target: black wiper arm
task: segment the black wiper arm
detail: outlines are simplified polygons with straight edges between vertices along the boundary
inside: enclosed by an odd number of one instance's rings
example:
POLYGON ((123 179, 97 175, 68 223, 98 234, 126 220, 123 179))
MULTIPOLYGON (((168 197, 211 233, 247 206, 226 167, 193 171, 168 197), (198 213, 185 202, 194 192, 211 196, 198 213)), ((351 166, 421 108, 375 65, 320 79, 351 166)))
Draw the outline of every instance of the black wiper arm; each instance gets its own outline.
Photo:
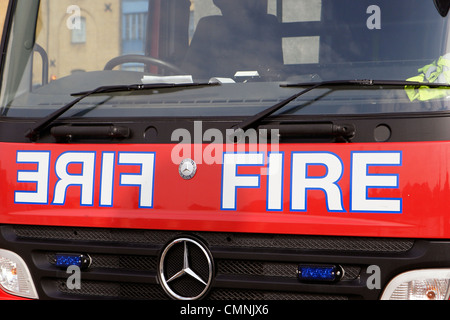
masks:
POLYGON ((218 83, 154 83, 150 84, 140 84, 124 85, 102 86, 90 91, 79 92, 70 94, 73 96, 79 96, 78 98, 58 109, 49 115, 38 121, 34 127, 28 130, 24 135, 31 140, 35 140, 42 131, 46 129, 49 125, 67 111, 84 99, 92 95, 97 94, 112 93, 116 92, 139 91, 153 89, 176 88, 185 88, 214 85, 218 85, 218 83))
POLYGON ((87 91, 74 93, 70 94, 73 96, 81 96, 93 94, 108 93, 120 92, 133 91, 147 90, 152 89, 177 88, 185 88, 194 87, 216 85, 221 84, 217 82, 209 82, 207 83, 159 83, 141 84, 121 85, 103 86, 91 91, 87 91))
POLYGON ((450 84, 434 83, 427 83, 398 80, 366 80, 340 80, 316 82, 304 83, 292 83, 279 85, 282 87, 309 87, 301 91, 274 105, 254 115, 233 127, 236 130, 240 129, 244 131, 259 123, 260 121, 274 113, 302 95, 319 87, 334 86, 347 86, 347 85, 360 87, 365 86, 410 86, 414 87, 427 86, 431 88, 445 87, 450 88, 450 84))

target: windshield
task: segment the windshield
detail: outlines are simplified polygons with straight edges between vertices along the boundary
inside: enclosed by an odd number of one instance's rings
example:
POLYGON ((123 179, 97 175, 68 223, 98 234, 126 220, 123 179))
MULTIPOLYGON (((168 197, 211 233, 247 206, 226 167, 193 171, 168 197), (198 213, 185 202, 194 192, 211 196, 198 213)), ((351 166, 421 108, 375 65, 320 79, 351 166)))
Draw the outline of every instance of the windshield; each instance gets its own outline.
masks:
MULTIPOLYGON (((408 81, 450 83, 447 14, 432 0, 111 0, 106 1, 94 0, 16 0, 8 36, 4 41, 6 54, 2 62, 1 109, 3 117, 44 117, 74 100, 72 93, 89 91, 101 86, 158 83, 220 83, 214 86, 181 87, 133 92, 124 91, 90 96, 65 113, 63 117, 199 117, 203 116, 222 117, 253 115, 298 92, 301 88, 282 84, 359 79, 408 81)), ((304 94, 276 113, 290 116, 334 114, 362 114, 400 112, 420 112, 448 110, 447 98, 450 94, 448 89, 411 88, 409 93, 403 86, 344 86, 323 86, 304 94)))

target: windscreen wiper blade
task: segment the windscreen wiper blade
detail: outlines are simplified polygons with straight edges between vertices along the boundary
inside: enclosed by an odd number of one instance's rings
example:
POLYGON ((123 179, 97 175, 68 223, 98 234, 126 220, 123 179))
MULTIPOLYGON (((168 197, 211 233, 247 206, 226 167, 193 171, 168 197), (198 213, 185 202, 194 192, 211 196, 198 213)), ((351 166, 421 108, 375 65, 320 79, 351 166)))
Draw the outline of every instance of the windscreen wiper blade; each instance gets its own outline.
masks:
POLYGON ((33 141, 38 137, 40 133, 44 130, 54 121, 74 106, 84 99, 92 95, 118 92, 137 91, 141 91, 154 89, 177 88, 186 88, 215 85, 220 83, 213 82, 211 83, 161 83, 141 84, 123 85, 101 86, 93 90, 74 93, 70 96, 79 96, 78 98, 58 109, 49 115, 38 121, 34 127, 28 130, 25 134, 26 137, 33 141))
POLYGON ((121 85, 103 86, 95 89, 91 91, 86 91, 74 93, 70 94, 73 96, 81 96, 94 94, 109 93, 120 92, 133 91, 137 91, 153 89, 178 88, 184 88, 215 85, 221 84, 217 82, 209 82, 207 83, 157 83, 141 84, 121 85))
POLYGON ((303 83, 295 83, 281 84, 280 87, 307 87, 307 88, 268 108, 254 115, 233 127, 236 130, 242 130, 244 131, 258 124, 260 121, 274 113, 299 97, 319 87, 336 86, 356 86, 360 87, 367 86, 396 86, 400 87, 407 86, 415 87, 426 86, 432 88, 450 88, 450 84, 417 82, 401 80, 367 80, 363 79, 361 80, 355 79, 357 80, 339 80, 303 83))

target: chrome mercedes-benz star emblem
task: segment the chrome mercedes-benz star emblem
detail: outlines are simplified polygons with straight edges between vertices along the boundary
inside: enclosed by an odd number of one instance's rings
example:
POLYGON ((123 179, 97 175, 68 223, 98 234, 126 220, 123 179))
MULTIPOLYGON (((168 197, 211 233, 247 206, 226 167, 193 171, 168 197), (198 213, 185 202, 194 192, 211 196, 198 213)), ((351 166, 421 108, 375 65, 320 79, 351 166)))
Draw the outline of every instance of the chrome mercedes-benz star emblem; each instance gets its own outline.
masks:
POLYGON ((195 162, 191 159, 185 159, 183 160, 182 160, 179 166, 179 173, 182 178, 188 180, 188 179, 192 179, 196 173, 197 169, 197 166, 195 162))
POLYGON ((160 283, 167 294, 174 299, 183 300, 194 300, 199 299, 207 293, 211 285, 214 267, 211 253, 202 243, 196 240, 187 237, 176 239, 166 246, 160 258, 158 277, 160 283))

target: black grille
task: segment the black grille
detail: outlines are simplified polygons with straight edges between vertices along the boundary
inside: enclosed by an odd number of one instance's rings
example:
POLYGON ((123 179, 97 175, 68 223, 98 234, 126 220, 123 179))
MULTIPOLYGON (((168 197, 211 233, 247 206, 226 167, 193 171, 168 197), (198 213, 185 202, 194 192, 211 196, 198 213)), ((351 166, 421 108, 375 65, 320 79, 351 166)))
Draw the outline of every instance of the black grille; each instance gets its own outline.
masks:
MULTIPOLYGON (((357 237, 337 237, 303 236, 260 234, 232 233, 216 233, 204 232, 202 233, 193 233, 199 235, 211 246, 215 246, 239 248, 276 248, 310 250, 343 251, 386 252, 405 252, 412 248, 414 241, 410 239, 361 238, 357 237)), ((162 245, 181 232, 175 231, 126 230, 118 229, 70 228, 62 227, 22 226, 16 226, 14 230, 16 235, 20 238, 37 240, 42 239, 48 240, 83 241, 93 241, 105 243, 123 243, 153 245, 162 245)))
POLYGON ((348 300, 348 297, 341 295, 313 294, 298 293, 288 292, 264 291, 248 290, 225 290, 222 289, 214 291, 209 298, 212 300, 325 300, 329 301, 334 300, 348 300))
MULTIPOLYGON (((159 285, 143 285, 112 283, 85 281, 78 290, 68 289, 66 282, 62 280, 58 280, 56 284, 58 291, 68 296, 90 299, 95 298, 115 299, 138 300, 163 300, 168 298, 159 285)), ((329 301, 334 300, 348 300, 348 296, 340 295, 310 294, 287 292, 248 290, 219 289, 213 291, 208 297, 209 300, 325 300, 329 301)))
MULTIPOLYGON (((369 265, 375 264, 395 268, 396 261, 409 261, 405 258, 416 255, 414 248, 418 242, 410 239, 389 239, 346 237, 327 237, 234 233, 191 232, 62 227, 17 226, 1 226, 0 245, 5 248, 11 247, 25 258, 37 283, 40 298, 57 299, 169 299, 157 278, 159 257, 165 247, 177 237, 189 237, 201 240, 211 251, 215 266, 214 281, 205 299, 220 300, 238 299, 243 300, 332 300, 355 299, 377 299, 380 291, 367 289, 366 282, 369 275, 365 271, 369 265), (54 266, 55 253, 70 252, 86 254, 92 258, 92 266, 82 272, 81 289, 70 289, 66 282, 69 276, 65 271, 54 266), (297 276, 298 264, 336 264, 342 267, 344 274, 339 283, 319 284, 298 282, 297 276)), ((173 281, 171 288, 180 296, 195 296, 205 288, 197 282, 185 277, 173 281)), ((181 269, 183 261, 183 249, 181 244, 169 251, 166 258, 169 266, 163 275, 168 279, 181 269)), ((190 262, 198 275, 205 280, 208 274, 207 265, 202 259, 206 259, 197 246, 187 244, 192 255, 190 262)), ((382 281, 387 281, 390 275, 386 274, 382 281)))
POLYGON ((115 299, 140 300, 160 300, 167 299, 167 296, 159 285, 136 284, 115 282, 89 281, 82 281, 79 289, 69 289, 65 280, 60 279, 56 280, 49 280, 43 282, 44 286, 48 286, 48 291, 56 289, 58 293, 69 297, 72 296, 88 299, 96 298, 115 299))
MULTIPOLYGON (((228 275, 238 275, 261 276, 286 278, 295 278, 297 274, 298 263, 262 262, 264 261, 235 260, 219 260, 217 263, 218 273, 228 275)), ((358 266, 344 265, 344 275, 342 280, 353 280, 357 278, 362 269, 358 266)))
MULTIPOLYGON (((137 271, 155 271, 157 264, 157 257, 147 256, 141 256, 137 255, 133 256, 125 255, 117 255, 111 254, 109 255, 93 253, 94 254, 90 254, 92 261, 90 268, 94 268, 99 269, 103 268, 112 269, 124 270, 137 271)), ((55 253, 47 252, 47 259, 50 264, 54 264, 56 259, 55 258, 55 253)))

